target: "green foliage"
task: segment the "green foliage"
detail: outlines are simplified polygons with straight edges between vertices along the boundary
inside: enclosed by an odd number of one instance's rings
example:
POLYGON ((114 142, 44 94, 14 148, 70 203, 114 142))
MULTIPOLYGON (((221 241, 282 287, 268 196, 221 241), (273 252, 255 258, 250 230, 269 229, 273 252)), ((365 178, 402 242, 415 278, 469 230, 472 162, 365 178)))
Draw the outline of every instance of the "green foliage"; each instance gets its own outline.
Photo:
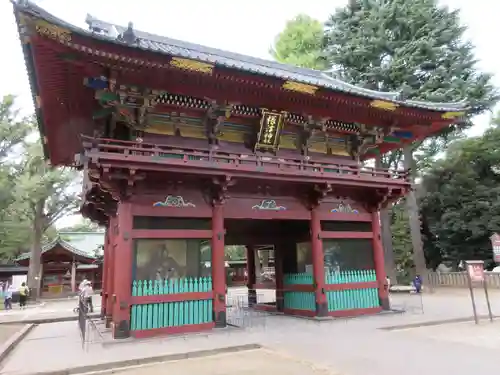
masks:
POLYGON ((490 108, 498 99, 498 94, 491 83, 491 75, 476 70, 472 44, 464 39, 465 26, 460 25, 459 11, 451 11, 446 7, 438 7, 436 0, 375 0, 373 1, 357 1, 354 7, 350 6, 338 10, 329 19, 326 25, 325 49, 330 63, 335 69, 338 75, 349 82, 361 84, 369 88, 386 91, 402 91, 407 98, 444 102, 460 101, 466 99, 472 108, 471 114, 481 113, 490 108))
POLYGON ((229 246, 225 246, 225 259, 228 260, 238 260, 245 259, 246 257, 246 248, 245 246, 237 245, 227 245, 229 246))
POLYGON ((13 97, 9 96, 4 98, 0 105, 0 161, 0 261, 6 261, 11 260, 31 247, 36 247, 39 251, 41 242, 55 238, 55 230, 52 224, 78 205, 75 172, 64 169, 56 169, 49 167, 44 159, 41 144, 35 134, 36 128, 32 118, 21 118, 15 109, 13 97))
POLYGON ((421 200, 421 209, 422 215, 428 227, 428 232, 424 238, 424 245, 427 254, 437 254, 456 267, 460 260, 474 259, 491 260, 492 256, 491 244, 489 238, 492 233, 500 231, 500 128, 492 127, 483 136, 456 141, 451 146, 445 158, 434 165, 423 178, 422 185, 424 190, 424 194, 421 200))
POLYGON ((80 221, 71 226, 64 227, 59 230, 61 232, 93 232, 102 231, 102 229, 98 224, 91 222, 89 219, 83 218, 80 221))
POLYGON ((413 250, 408 222, 408 217, 404 203, 404 201, 399 201, 393 206, 391 218, 391 230, 393 242, 394 257, 397 274, 398 282, 409 282, 411 279, 410 269, 414 266, 412 255, 413 250))
POLYGON ((292 20, 288 21, 284 30, 276 38, 274 45, 270 50, 270 53, 277 61, 297 66, 321 70, 327 69, 327 64, 322 52, 323 27, 321 23, 304 14, 300 14, 292 20))

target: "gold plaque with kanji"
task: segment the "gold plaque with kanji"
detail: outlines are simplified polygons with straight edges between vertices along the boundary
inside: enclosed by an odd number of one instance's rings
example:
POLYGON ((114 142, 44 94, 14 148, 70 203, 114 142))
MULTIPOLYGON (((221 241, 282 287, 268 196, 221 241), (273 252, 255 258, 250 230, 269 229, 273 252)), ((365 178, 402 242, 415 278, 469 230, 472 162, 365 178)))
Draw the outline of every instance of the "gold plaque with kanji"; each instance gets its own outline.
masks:
POLYGON ((260 123, 260 129, 255 147, 255 151, 260 150, 270 150, 275 151, 279 148, 280 135, 283 124, 284 114, 282 113, 264 110, 262 110, 262 115, 260 123))

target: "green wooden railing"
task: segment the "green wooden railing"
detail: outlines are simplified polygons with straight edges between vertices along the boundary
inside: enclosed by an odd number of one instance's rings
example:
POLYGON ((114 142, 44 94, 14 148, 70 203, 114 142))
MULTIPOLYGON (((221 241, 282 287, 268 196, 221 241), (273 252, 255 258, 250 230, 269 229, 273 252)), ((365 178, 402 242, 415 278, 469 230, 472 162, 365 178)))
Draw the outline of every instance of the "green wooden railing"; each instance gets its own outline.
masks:
MULTIPOLYGON (((355 309, 360 309, 378 307, 379 303, 378 292, 377 288, 367 288, 363 289, 352 289, 337 291, 328 291, 327 293, 328 311, 337 311, 355 309)), ((374 270, 350 270, 348 271, 335 272, 333 271, 327 271, 325 275, 325 280, 326 284, 342 284, 366 282, 376 282, 376 274, 374 270)))
POLYGON ((332 271, 327 271, 325 274, 325 284, 341 284, 363 282, 371 282, 376 281, 376 274, 374 270, 351 270, 347 271, 342 271, 338 272, 332 271))
MULTIPOLYGON (((315 292, 290 291, 284 291, 284 307, 287 309, 296 309, 301 310, 316 311, 315 292)), ((313 277, 310 273, 302 273, 284 274, 284 285, 313 285, 313 277)))
MULTIPOLYGON (((212 299, 195 300, 172 302, 133 305, 131 311, 131 330, 142 330, 198 324, 213 322, 212 304, 212 299)), ((161 295, 173 295, 182 293, 203 292, 208 292, 212 291, 212 281, 211 277, 202 277, 198 278, 188 278, 160 281, 142 280, 134 281, 132 288, 132 296, 135 297, 161 295)))
MULTIPOLYGON (((351 289, 326 292, 328 305, 328 310, 332 312, 344 310, 371 308, 379 306, 378 290, 376 288, 351 289)), ((325 271, 325 283, 328 285, 357 283, 376 282, 376 274, 374 270, 351 270, 339 272, 325 271)), ((294 291, 284 291, 284 307, 290 309, 309 310, 314 311, 316 307, 314 292, 294 291)), ((295 273, 284 275, 284 286, 303 285, 313 285, 313 275, 309 273, 295 273)))
POLYGON ((328 291, 327 294, 328 311, 338 311, 354 309, 360 309, 378 307, 379 303, 378 292, 377 288, 369 288, 367 289, 353 289, 338 291, 328 291))

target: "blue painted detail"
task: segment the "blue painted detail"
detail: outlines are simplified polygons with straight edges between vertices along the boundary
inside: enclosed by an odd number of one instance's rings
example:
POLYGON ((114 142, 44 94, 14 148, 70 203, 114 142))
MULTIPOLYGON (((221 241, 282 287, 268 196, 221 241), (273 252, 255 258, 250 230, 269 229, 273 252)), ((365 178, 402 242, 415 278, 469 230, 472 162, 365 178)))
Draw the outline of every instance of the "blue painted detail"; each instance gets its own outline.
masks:
POLYGON ((396 131, 392 134, 396 137, 409 139, 413 138, 413 133, 408 131, 396 131))

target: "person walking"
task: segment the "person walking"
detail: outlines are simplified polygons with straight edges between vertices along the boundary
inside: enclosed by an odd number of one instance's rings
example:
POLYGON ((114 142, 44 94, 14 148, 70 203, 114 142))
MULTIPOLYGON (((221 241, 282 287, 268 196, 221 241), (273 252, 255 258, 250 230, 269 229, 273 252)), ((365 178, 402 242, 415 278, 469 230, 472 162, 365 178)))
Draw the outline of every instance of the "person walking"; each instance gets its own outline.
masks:
POLYGON ((5 292, 4 302, 4 306, 5 310, 11 310, 12 308, 12 303, 13 289, 12 285, 10 285, 5 292))
POLYGON ((20 308, 25 310, 26 306, 29 293, 29 288, 27 287, 25 282, 24 281, 21 285, 21 286, 19 289, 19 300, 20 308))
POLYGON ((84 286, 81 293, 82 293, 82 297, 84 304, 87 308, 89 313, 93 313, 93 303, 92 299, 93 289, 90 281, 87 281, 84 286))
POLYGON ((414 277, 413 283, 416 293, 421 293, 423 281, 420 275, 418 274, 414 277))

